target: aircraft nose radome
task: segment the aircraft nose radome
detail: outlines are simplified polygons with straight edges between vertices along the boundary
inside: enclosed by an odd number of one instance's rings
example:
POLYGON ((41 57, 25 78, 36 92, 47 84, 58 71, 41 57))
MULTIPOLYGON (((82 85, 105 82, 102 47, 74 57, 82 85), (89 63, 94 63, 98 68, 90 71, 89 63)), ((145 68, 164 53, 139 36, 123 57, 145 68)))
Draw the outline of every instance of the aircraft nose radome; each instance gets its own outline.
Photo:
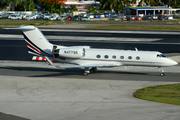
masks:
POLYGON ((172 60, 171 63, 171 65, 177 65, 178 63, 177 62, 172 60))

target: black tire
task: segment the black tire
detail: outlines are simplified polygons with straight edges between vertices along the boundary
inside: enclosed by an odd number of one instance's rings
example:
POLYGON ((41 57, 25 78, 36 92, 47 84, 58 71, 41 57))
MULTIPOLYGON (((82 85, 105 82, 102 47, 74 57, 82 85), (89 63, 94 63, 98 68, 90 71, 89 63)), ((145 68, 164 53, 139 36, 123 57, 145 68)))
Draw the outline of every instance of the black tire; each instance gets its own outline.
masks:
POLYGON ((86 72, 83 73, 85 77, 86 76, 89 74, 86 72))
POLYGON ((164 73, 160 73, 160 77, 161 75, 162 77, 166 75, 164 73))

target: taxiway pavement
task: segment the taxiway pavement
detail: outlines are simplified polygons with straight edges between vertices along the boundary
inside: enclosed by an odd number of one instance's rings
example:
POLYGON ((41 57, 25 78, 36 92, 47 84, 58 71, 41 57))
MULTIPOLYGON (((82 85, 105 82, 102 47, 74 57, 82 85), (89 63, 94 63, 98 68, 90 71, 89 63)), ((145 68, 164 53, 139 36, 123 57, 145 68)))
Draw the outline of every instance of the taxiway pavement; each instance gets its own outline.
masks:
POLYGON ((0 66, 0 119, 10 120, 14 119, 21 120, 88 120, 111 120, 109 119, 118 120, 120 119, 125 120, 145 120, 143 119, 150 120, 158 119, 169 120, 180 120, 180 114, 179 116, 180 109, 179 105, 174 105, 148 101, 137 99, 132 96, 133 92, 138 88, 157 84, 178 83, 180 82, 180 66, 171 67, 166 69, 166 76, 160 77, 157 68, 152 68, 132 67, 125 69, 121 67, 113 69, 98 69, 97 73, 86 76, 81 75, 82 70, 61 70, 47 67, 46 63, 41 62, 1 61, 0 66))

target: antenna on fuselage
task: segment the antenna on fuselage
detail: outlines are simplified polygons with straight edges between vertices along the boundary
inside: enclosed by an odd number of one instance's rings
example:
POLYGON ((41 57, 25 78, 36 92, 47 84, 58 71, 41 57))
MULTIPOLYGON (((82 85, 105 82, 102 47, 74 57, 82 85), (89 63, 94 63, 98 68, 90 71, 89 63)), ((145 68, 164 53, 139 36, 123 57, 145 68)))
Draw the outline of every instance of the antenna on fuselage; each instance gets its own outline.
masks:
POLYGON ((135 50, 138 51, 138 50, 135 46, 135 50))

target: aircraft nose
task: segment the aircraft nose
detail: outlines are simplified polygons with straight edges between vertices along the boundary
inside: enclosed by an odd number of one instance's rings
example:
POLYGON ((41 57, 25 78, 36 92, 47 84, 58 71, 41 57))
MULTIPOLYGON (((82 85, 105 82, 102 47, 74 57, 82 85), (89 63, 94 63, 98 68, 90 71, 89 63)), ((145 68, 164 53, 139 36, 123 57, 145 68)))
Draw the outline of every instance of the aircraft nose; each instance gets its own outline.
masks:
POLYGON ((171 65, 177 65, 178 63, 176 61, 172 60, 171 63, 171 65))

